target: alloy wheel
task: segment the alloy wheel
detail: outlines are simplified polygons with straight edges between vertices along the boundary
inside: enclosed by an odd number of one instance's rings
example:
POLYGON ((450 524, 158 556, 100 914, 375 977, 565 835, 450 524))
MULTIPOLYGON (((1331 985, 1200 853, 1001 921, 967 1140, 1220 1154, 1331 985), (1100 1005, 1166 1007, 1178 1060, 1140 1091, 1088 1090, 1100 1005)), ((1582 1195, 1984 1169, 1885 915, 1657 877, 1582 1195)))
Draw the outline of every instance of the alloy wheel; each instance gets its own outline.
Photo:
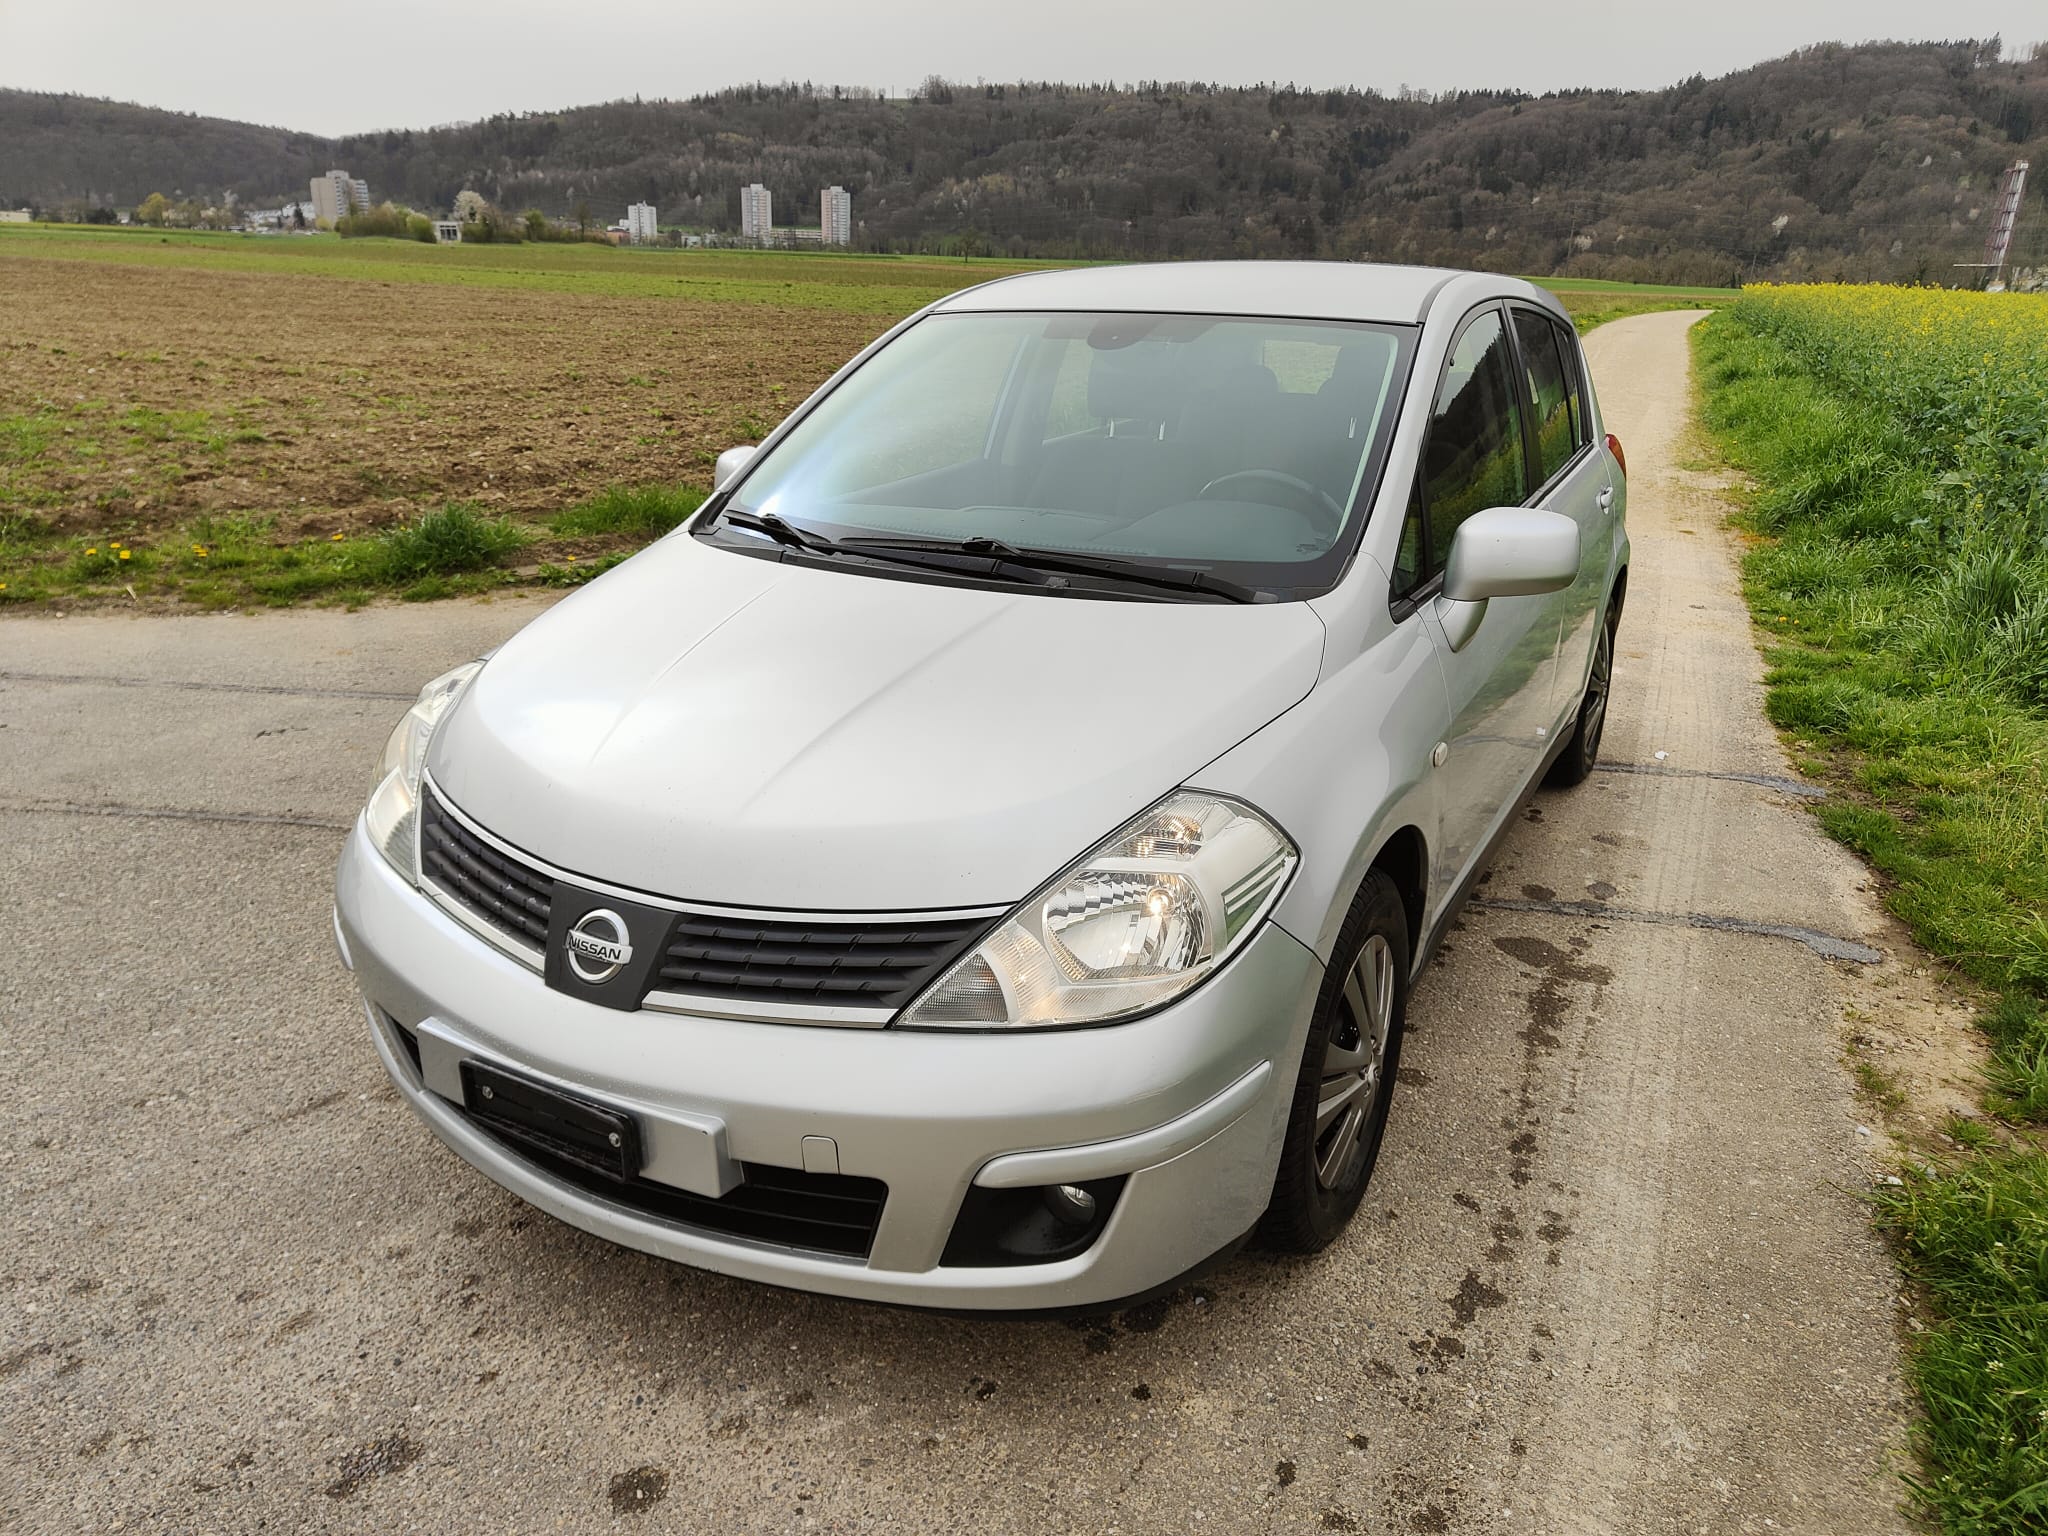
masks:
POLYGON ((1339 1187, 1354 1175, 1363 1150, 1362 1135, 1379 1097, 1391 1027, 1396 978, 1393 951, 1386 938, 1374 933, 1368 939, 1344 980, 1337 1021, 1324 1052, 1316 1114, 1315 1153, 1318 1182, 1326 1189, 1339 1187))
POLYGON ((1580 730, 1584 753, 1589 761, 1595 756, 1601 737, 1611 684, 1612 660, 1612 631, 1603 624, 1600 632, 1583 707, 1580 730))

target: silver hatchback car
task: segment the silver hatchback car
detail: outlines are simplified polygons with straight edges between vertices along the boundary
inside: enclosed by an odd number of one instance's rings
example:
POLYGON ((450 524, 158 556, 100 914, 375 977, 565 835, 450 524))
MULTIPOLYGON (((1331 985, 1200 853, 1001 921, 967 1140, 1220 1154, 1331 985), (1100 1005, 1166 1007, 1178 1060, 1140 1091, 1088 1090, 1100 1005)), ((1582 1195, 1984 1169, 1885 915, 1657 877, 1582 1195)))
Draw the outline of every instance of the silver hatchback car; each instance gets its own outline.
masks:
POLYGON ((1388 1121, 1408 989, 1520 803, 1542 779, 1574 784, 1594 766, 1626 577, 1623 471, 1565 312, 1537 287, 1492 275, 1357 265, 1240 263, 1077 270, 1015 277, 958 293, 900 324, 841 370, 760 446, 722 457, 715 492, 692 521, 549 611, 490 656, 431 682, 398 728, 337 872, 336 931, 388 1074, 431 1130, 483 1174, 564 1221, 639 1250, 762 1281, 887 1302, 1001 1310, 1102 1305, 1166 1286, 1253 1236, 1298 1251, 1329 1244, 1359 1205, 1388 1121))

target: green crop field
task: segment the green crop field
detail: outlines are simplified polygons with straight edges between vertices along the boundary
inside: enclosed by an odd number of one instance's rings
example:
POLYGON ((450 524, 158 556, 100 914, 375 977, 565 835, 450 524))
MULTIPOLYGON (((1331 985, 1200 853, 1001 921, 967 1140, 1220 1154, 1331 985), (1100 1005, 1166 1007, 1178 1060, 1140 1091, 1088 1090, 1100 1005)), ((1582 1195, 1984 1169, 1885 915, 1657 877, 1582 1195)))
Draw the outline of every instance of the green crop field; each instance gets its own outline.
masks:
MULTIPOLYGON (((806 252, 610 247, 584 243, 425 245, 418 242, 374 239, 344 240, 330 235, 268 236, 150 229, 28 225, 0 227, 0 253, 162 268, 500 288, 528 291, 787 305, 899 316, 967 285, 1022 271, 1049 269, 1074 263, 806 252)), ((1536 280, 1574 308, 1626 303, 1651 307, 1728 302, 1733 290, 1657 286, 1559 278, 1536 280)))
POLYGON ((586 243, 428 245, 413 241, 341 238, 324 234, 285 236, 29 225, 0 227, 0 256, 15 254, 153 268, 397 283, 422 283, 517 291, 831 309, 850 313, 901 316, 968 284, 1053 264, 994 260, 869 256, 851 253, 612 247, 586 243))

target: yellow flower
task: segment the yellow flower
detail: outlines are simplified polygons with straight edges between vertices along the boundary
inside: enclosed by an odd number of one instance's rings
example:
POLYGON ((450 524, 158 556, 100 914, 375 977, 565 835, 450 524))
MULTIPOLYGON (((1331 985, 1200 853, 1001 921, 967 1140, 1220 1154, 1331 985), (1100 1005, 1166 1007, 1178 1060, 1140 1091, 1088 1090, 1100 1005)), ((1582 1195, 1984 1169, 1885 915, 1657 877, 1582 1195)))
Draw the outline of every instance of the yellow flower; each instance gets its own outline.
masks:
POLYGON ((97 555, 98 551, 97 547, 89 547, 85 553, 89 556, 97 555))
POLYGON ((118 553, 118 559, 125 561, 131 559, 131 552, 126 549, 121 549, 118 553))
POLYGON ((344 538, 344 534, 340 532, 336 532, 330 536, 333 541, 342 541, 344 538))

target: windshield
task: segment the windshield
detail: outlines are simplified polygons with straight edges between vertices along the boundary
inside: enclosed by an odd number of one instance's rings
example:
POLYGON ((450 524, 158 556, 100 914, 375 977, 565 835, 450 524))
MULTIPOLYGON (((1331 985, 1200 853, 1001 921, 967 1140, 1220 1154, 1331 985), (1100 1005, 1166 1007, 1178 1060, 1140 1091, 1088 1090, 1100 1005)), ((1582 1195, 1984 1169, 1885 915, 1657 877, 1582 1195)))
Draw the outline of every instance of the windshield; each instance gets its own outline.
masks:
POLYGON ((1412 327, 1180 315, 977 313, 929 316, 882 349, 809 413, 740 483, 733 505, 842 538, 995 539, 1011 545, 1211 570, 1259 585, 1299 588, 1333 583, 1369 505, 1412 354, 1412 327))

